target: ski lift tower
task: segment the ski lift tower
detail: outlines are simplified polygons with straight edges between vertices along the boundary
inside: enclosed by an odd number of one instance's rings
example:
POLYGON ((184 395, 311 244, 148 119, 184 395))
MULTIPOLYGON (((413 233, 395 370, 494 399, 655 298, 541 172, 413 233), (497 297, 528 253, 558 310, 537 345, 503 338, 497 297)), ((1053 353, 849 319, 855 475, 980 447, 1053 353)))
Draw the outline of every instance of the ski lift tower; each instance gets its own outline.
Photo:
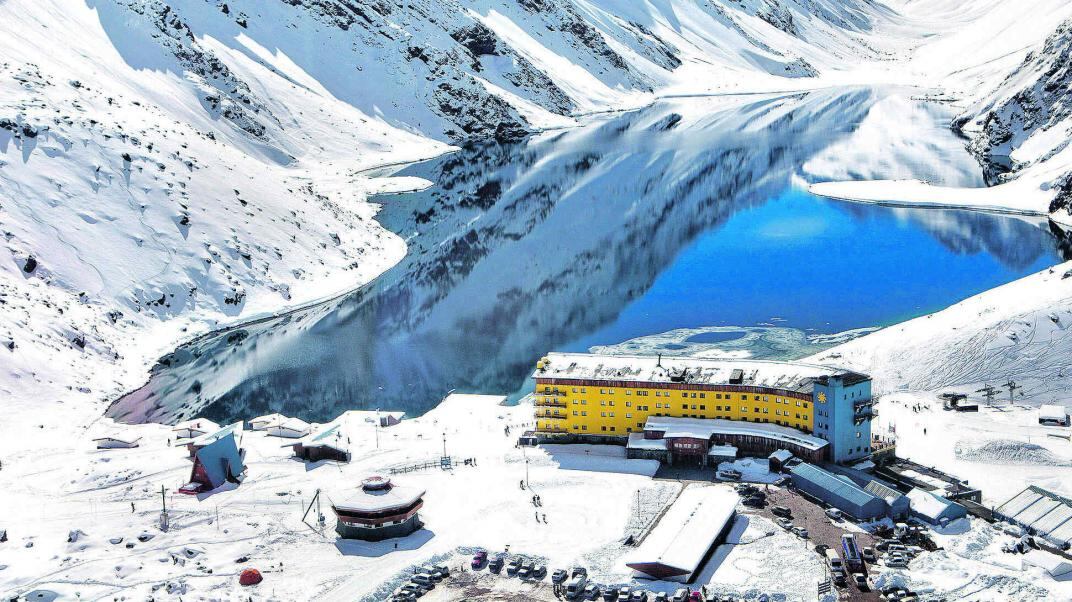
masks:
POLYGON ((983 388, 976 391, 976 392, 983 393, 988 407, 991 407, 995 398, 997 394, 997 391, 995 387, 989 384, 985 384, 983 388))
POLYGON ((1010 378, 1003 386, 1007 388, 1009 392, 1009 402, 1011 406, 1014 401, 1014 394, 1018 389, 1022 398, 1023 396, 1022 385, 1018 385, 1010 378))

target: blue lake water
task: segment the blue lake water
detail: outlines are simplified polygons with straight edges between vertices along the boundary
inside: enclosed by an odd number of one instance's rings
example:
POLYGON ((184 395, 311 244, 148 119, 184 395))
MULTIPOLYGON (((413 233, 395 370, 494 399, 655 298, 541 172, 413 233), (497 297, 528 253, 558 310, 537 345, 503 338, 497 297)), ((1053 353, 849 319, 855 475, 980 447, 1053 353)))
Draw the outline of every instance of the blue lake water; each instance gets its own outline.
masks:
MULTIPOLYGON (((826 200, 806 193, 799 186, 801 166, 852 134, 883 95, 873 90, 848 90, 723 104, 701 100, 660 103, 643 110, 606 117, 585 127, 541 135, 516 144, 473 143, 450 155, 393 171, 427 178, 435 185, 421 192, 383 197, 379 222, 408 241, 407 257, 369 285, 329 302, 204 337, 162 358, 147 385, 118 401, 108 412, 119 419, 174 421, 198 414, 219 420, 247 418, 274 411, 323 422, 350 408, 400 409, 416 415, 433 407, 449 391, 513 394, 523 390, 536 359, 550 350, 582 350, 681 328, 775 324, 811 333, 834 333, 855 328, 886 325, 948 306, 966 297, 1060 262, 1067 246, 1064 235, 1046 220, 959 211, 894 208, 826 200)), ((931 181, 974 181, 976 167, 961 156, 918 166, 931 181)))

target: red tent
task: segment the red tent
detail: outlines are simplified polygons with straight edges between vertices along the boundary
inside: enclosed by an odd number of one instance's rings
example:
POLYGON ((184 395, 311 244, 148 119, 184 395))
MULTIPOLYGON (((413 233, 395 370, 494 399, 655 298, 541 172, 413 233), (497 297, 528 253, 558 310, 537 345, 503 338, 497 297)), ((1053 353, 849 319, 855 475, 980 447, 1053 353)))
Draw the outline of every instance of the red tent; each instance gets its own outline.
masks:
POLYGON ((256 569, 246 569, 241 572, 239 581, 241 585, 246 586, 256 585, 263 580, 261 573, 256 569))

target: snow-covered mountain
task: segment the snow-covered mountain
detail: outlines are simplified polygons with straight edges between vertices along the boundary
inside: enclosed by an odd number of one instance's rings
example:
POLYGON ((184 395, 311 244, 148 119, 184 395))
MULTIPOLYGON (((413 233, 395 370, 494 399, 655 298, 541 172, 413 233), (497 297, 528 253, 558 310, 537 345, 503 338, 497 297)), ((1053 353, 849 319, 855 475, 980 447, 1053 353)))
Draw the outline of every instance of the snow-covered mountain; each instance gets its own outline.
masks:
POLYGON ((1072 18, 1060 24, 1055 31, 994 89, 983 95, 955 122, 956 126, 972 133, 970 147, 983 165, 989 182, 994 184, 1012 180, 1025 173, 1042 180, 1042 185, 1053 190, 1049 211, 1072 215, 1072 150, 1068 147, 1072 136, 1072 18))
MULTIPOLYGON (((415 0, 356 2, 340 0, 37 0, 0 3, 0 111, 0 225, 3 235, 0 269, 0 353, 6 354, 0 389, 18 399, 36 395, 43 386, 80 387, 98 402, 142 379, 145 367, 183 337, 339 293, 367 281, 403 257, 404 243, 372 221, 377 208, 365 202, 366 192, 389 183, 369 177, 367 167, 437 155, 463 139, 491 137, 513 139, 535 129, 573 125, 586 114, 641 106, 662 95, 795 89, 890 81, 933 85, 956 81, 947 92, 964 97, 971 86, 996 85, 1002 71, 1022 61, 1032 72, 1060 63, 1061 35, 1025 62, 1023 58, 1048 28, 997 1, 743 0, 640 2, 613 0, 415 0), (984 51, 936 61, 997 31, 1008 32, 984 51)), ((1068 18, 1070 11, 1062 1, 1030 0, 1033 15, 1068 18)))

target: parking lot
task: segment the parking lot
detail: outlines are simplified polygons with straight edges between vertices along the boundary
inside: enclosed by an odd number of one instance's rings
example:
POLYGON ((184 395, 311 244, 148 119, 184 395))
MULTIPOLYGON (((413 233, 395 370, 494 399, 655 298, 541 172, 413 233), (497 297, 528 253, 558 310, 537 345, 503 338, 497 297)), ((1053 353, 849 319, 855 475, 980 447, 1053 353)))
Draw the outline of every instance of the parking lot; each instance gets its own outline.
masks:
MULTIPOLYGON (((841 548, 841 539, 843 534, 852 533, 856 535, 860 548, 873 547, 876 539, 870 534, 857 529, 850 529, 847 521, 836 522, 827 517, 824 508, 798 494, 788 490, 770 486, 766 492, 768 503, 763 509, 743 508, 742 512, 764 516, 776 522, 778 518, 770 511, 773 506, 783 506, 791 509, 793 525, 807 529, 809 537, 801 542, 813 551, 817 545, 824 544, 842 555, 841 548)), ((872 601, 880 600, 879 594, 874 591, 861 591, 851 584, 837 588, 841 595, 841 599, 849 600, 872 601)), ((761 491, 764 485, 759 485, 761 491)))

